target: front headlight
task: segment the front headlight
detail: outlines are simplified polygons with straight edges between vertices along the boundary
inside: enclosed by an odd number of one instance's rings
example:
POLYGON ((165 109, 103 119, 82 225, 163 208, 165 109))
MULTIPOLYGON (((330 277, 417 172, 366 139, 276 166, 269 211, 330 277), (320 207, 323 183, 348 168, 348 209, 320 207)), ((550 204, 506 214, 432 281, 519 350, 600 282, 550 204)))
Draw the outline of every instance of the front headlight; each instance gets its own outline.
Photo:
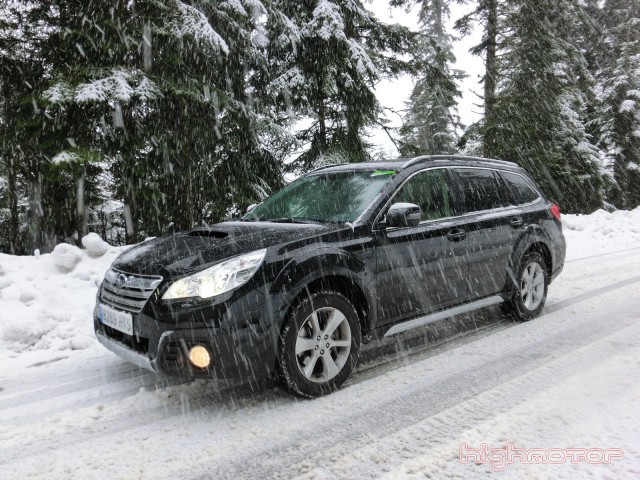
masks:
POLYGON ((195 274, 174 282, 165 293, 162 298, 166 300, 194 297, 209 298, 216 296, 240 286, 247 282, 255 273, 263 261, 267 250, 263 249, 231 258, 195 274))

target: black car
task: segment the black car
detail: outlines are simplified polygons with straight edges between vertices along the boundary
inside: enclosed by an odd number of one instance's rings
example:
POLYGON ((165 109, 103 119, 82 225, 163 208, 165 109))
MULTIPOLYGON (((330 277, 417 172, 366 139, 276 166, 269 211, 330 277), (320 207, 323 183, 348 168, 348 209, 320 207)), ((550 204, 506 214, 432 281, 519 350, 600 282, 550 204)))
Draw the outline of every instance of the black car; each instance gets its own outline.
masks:
POLYGON ((302 176, 254 208, 241 219, 156 238, 133 247, 114 260, 98 292, 94 316, 95 333, 102 344, 129 361, 163 375, 193 378, 259 378, 275 374, 292 392, 312 398, 335 390, 347 379, 357 361, 361 343, 413 329, 438 320, 499 303, 517 319, 526 321, 538 315, 544 306, 548 286, 564 267, 565 247, 558 206, 547 200, 525 170, 511 162, 456 156, 427 156, 407 160, 326 166, 302 176))

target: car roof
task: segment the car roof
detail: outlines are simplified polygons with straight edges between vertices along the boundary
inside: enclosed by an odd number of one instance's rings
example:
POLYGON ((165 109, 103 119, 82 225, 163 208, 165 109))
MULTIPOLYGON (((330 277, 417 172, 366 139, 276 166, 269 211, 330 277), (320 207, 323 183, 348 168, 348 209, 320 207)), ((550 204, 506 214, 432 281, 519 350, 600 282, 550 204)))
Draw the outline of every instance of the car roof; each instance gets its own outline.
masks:
POLYGON ((400 158, 392 160, 352 163, 334 164, 321 166, 308 173, 321 172, 326 173, 349 170, 392 170, 399 171, 407 169, 411 167, 433 165, 462 166, 472 166, 505 167, 513 169, 521 169, 516 163, 500 160, 469 156, 457 155, 427 155, 411 158, 400 158))

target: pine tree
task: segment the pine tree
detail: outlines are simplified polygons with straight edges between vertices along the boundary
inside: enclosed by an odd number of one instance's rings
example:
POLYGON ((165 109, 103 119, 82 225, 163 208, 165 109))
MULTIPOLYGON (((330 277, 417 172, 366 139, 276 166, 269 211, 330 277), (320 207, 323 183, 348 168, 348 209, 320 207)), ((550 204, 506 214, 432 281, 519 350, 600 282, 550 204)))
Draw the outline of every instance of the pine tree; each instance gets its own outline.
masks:
POLYGON ((8 4, 0 6, 0 201, 2 201, 0 223, 0 252, 4 247, 9 253, 14 254, 20 253, 18 198, 20 194, 18 188, 18 174, 15 156, 12 152, 9 132, 13 127, 16 98, 17 79, 16 75, 20 62, 11 53, 21 41, 14 33, 19 27, 17 18, 14 11, 8 4))
POLYGON ((47 176, 46 157, 40 145, 41 128, 34 119, 40 111, 37 90, 46 82, 47 70, 37 45, 43 36, 41 19, 35 2, 24 0, 13 0, 2 5, 2 24, 0 28, 0 58, 2 106, 0 133, 0 160, 8 174, 10 210, 9 241, 11 251, 25 253, 51 242, 50 226, 58 220, 47 215, 44 198, 43 180, 47 176), (17 203, 19 198, 28 200, 26 208, 19 210, 17 203))
POLYGON ((458 71, 452 71, 450 65, 456 61, 452 51, 452 37, 446 32, 444 23, 449 15, 449 6, 442 0, 424 0, 421 4, 419 16, 420 24, 420 37, 418 41, 418 47, 424 67, 417 80, 408 103, 408 112, 401 130, 402 140, 401 155, 412 156, 423 154, 445 154, 455 152, 457 140, 456 128, 462 127, 456 110, 457 100, 461 95, 457 85, 464 75, 458 71))
POLYGON ((483 155, 490 158, 497 154, 497 146, 494 140, 493 126, 496 120, 495 114, 496 92, 499 74, 498 57, 498 44, 502 40, 505 27, 499 20, 504 14, 505 4, 499 4, 498 0, 478 0, 476 8, 456 21, 455 27, 463 36, 469 34, 477 24, 481 26, 483 34, 481 43, 473 47, 471 51, 475 55, 484 56, 485 73, 482 79, 484 87, 484 118, 479 124, 471 125, 461 140, 461 145, 466 152, 483 155))
POLYGON ((632 209, 640 205, 640 4, 634 0, 607 0, 602 9, 600 18, 604 28, 604 47, 600 52, 598 78, 598 84, 601 95, 599 118, 600 132, 600 143, 605 153, 606 164, 613 170, 615 185, 612 194, 613 203, 618 207, 632 209))
POLYGON ((360 0, 313 0, 298 2, 274 0, 283 17, 272 17, 269 29, 270 67, 275 77, 270 86, 282 123, 305 125, 296 135, 304 151, 293 161, 296 167, 305 170, 319 163, 340 161, 355 162, 369 159, 364 133, 365 128, 380 122, 381 109, 373 91, 374 86, 383 76, 392 75, 411 68, 409 62, 400 60, 394 55, 409 52, 412 35, 408 30, 397 25, 385 25, 365 8, 360 0))
POLYGON ((513 2, 505 20, 510 29, 500 46, 501 61, 497 96, 495 100, 493 125, 485 125, 485 138, 490 134, 498 157, 513 160, 529 170, 550 196, 559 201, 563 209, 570 212, 590 212, 602 205, 602 183, 598 154, 586 130, 586 106, 591 85, 584 57, 574 43, 573 33, 580 28, 577 24, 583 13, 578 3, 572 0, 542 0, 534 2, 519 0, 513 2))
POLYGON ((259 101, 251 92, 250 78, 260 65, 263 47, 255 34, 261 17, 267 12, 260 2, 189 3, 178 0, 167 2, 152 0, 96 2, 88 6, 74 0, 55 0, 60 14, 49 22, 56 26, 46 42, 58 46, 48 60, 52 66, 53 84, 43 94, 47 107, 49 138, 72 139, 73 145, 58 142, 53 162, 71 164, 79 183, 86 161, 106 162, 114 180, 115 194, 123 200, 128 241, 136 241, 142 235, 157 235, 173 228, 185 229, 204 222, 217 221, 237 203, 249 203, 264 191, 280 184, 280 165, 276 158, 262 147, 259 132, 265 121, 258 111, 259 101))

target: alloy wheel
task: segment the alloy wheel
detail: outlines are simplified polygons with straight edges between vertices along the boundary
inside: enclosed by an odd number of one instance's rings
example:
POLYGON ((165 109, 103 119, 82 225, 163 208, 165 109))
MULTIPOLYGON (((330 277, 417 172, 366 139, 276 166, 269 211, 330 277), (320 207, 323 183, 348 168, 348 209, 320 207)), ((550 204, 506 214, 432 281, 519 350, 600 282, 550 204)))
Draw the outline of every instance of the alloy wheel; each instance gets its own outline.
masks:
POLYGON ((520 292, 522 303, 527 310, 532 311, 538 307, 544 298, 545 285, 544 278, 544 272, 541 266, 536 262, 531 262, 523 271, 520 286, 520 292))
POLYGON ((304 321, 298 332, 295 347, 296 358, 298 367, 305 378, 315 383, 324 383, 337 376, 348 360, 351 349, 352 338, 350 325, 346 317, 340 310, 330 307, 324 307, 313 311, 304 321))

